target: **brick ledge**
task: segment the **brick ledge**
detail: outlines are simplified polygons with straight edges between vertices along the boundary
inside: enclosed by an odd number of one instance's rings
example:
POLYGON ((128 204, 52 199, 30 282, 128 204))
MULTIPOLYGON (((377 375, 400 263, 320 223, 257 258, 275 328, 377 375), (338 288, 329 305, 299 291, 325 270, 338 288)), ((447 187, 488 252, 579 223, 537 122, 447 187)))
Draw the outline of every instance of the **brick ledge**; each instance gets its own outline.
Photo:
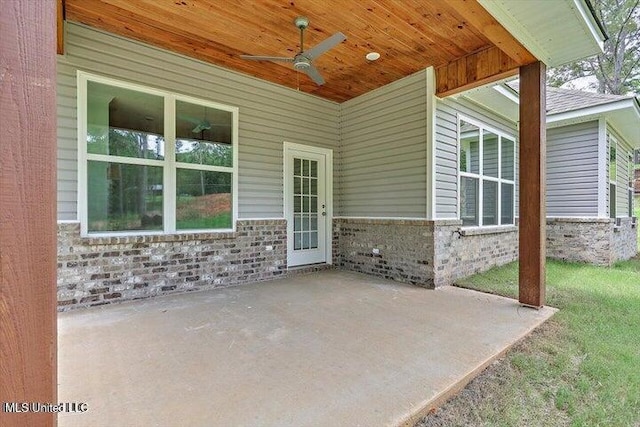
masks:
MULTIPOLYGON (((244 235, 246 231, 240 230, 243 227, 252 226, 269 225, 279 223, 286 223, 285 219, 275 219, 271 220, 261 219, 254 220, 248 219, 237 220, 235 232, 189 232, 170 234, 152 234, 130 235, 96 236, 86 236, 80 237, 80 242, 84 245, 106 245, 123 244, 146 243, 178 242, 193 241, 202 241, 225 240, 235 239, 244 235)), ((76 228, 79 234, 80 223, 73 221, 58 221, 58 227, 76 228)))
POLYGON ((472 236, 492 234, 509 233, 518 231, 518 227, 514 225, 510 225, 508 226, 495 226, 491 227, 469 228, 462 228, 460 231, 461 236, 472 236))

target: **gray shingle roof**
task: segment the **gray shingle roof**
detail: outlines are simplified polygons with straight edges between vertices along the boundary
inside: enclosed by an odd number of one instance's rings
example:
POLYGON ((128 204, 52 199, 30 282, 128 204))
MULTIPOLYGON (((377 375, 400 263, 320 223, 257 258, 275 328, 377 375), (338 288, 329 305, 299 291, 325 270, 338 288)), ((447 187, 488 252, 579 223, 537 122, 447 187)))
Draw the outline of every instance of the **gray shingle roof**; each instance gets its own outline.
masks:
MULTIPOLYGON (((547 114, 555 114, 609 103, 627 99, 633 99, 633 96, 625 96, 595 93, 583 91, 564 89, 552 87, 547 87, 547 114)), ((518 92, 520 83, 516 80, 506 84, 515 91, 518 92)))

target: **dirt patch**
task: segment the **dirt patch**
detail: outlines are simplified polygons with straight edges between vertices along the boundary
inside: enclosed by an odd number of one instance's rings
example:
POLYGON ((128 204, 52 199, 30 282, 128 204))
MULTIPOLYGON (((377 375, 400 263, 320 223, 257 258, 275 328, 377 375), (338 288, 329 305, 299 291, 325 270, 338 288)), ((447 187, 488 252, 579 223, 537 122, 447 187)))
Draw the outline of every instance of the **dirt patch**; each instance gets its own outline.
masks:
POLYGON ((227 213, 231 211, 232 198, 230 193, 221 193, 219 194, 214 194, 199 196, 180 198, 177 203, 176 212, 177 219, 182 219, 204 217, 211 217, 223 213, 227 213))
MULTIPOLYGON (((504 357, 497 360, 490 365, 474 379, 460 392, 449 400, 443 405, 416 423, 414 427, 484 426, 489 425, 482 415, 483 408, 496 412, 503 410, 502 406, 514 403, 506 401, 505 390, 509 390, 512 383, 520 375, 517 369, 511 361, 511 356, 517 353, 527 353, 547 357, 548 355, 538 349, 536 343, 542 340, 547 340, 561 333, 560 328, 556 322, 550 320, 537 329, 528 337, 513 347, 504 357)), ((555 411, 552 406, 549 411, 555 411)), ((540 414, 542 418, 546 414, 540 414)))

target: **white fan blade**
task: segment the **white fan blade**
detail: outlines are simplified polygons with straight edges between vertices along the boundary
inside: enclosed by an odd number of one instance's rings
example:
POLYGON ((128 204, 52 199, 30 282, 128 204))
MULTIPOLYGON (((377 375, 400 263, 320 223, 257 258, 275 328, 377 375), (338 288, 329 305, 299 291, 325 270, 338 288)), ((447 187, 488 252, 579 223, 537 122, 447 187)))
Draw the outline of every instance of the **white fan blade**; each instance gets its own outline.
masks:
POLYGON ((303 52, 304 56, 312 60, 329 50, 338 44, 346 40, 346 36, 342 33, 338 32, 318 44, 312 48, 307 50, 303 52))
POLYGON ((316 67, 312 65, 309 66, 309 67, 303 70, 317 85, 322 85, 326 82, 325 81, 321 75, 316 67))
POLYGON ((241 55, 239 56, 243 59, 249 60, 264 61, 274 61, 293 62, 293 58, 285 57, 263 56, 245 55, 241 55))

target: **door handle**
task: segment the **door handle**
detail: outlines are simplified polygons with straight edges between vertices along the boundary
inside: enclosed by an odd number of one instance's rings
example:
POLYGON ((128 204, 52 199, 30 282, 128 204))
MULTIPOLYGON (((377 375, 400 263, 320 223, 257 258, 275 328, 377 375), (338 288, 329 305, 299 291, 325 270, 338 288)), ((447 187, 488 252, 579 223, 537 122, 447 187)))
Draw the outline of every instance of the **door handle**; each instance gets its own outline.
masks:
POLYGON ((322 212, 321 216, 322 214, 322 216, 326 216, 326 212, 322 212))

